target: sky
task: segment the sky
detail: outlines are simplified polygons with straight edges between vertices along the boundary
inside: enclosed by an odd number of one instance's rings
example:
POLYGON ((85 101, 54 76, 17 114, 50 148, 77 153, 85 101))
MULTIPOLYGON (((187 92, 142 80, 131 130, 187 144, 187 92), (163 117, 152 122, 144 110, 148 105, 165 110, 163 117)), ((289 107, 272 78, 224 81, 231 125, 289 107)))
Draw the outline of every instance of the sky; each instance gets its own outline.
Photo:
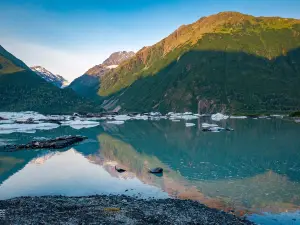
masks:
POLYGON ((70 81, 81 75, 93 66, 101 63, 112 53, 116 51, 137 51, 143 47, 152 45, 167 36, 183 24, 190 24, 202 17, 224 11, 236 11, 257 16, 279 16, 300 19, 300 0, 83 0, 0 0, 0 45, 30 66, 40 65, 56 74, 60 74, 70 81))

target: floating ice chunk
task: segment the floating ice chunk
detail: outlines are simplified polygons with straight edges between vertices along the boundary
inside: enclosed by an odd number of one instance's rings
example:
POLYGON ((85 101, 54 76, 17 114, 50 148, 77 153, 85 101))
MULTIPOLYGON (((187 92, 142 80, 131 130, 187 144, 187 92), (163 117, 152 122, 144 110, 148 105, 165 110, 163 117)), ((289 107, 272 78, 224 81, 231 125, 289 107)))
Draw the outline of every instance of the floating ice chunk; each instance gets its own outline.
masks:
POLYGON ((140 120, 148 120, 148 116, 146 115, 141 115, 139 114, 134 117, 133 118, 133 119, 140 120))
POLYGON ((90 125, 82 125, 76 124, 74 125, 70 125, 70 127, 74 128, 72 129, 77 129, 77 130, 85 128, 90 128, 98 126, 98 124, 90 125))
POLYGON ((183 114, 182 119, 187 120, 191 120, 198 119, 198 116, 190 115, 184 115, 183 114))
POLYGON ((230 119, 247 119, 247 116, 230 116, 230 119))
POLYGON ((186 128, 187 127, 191 127, 196 125, 193 123, 185 123, 186 128))
POLYGON ((300 119, 296 119, 295 121, 296 123, 300 123, 300 119))
POLYGON ((132 119, 130 116, 126 115, 118 115, 114 117, 114 119, 120 121, 124 121, 132 119))
POLYGON ((23 133, 33 133, 37 130, 50 130, 59 127, 59 125, 58 124, 50 123, 40 123, 36 124, 0 124, 0 133, 3 134, 8 134, 16 132, 23 133))
POLYGON ((260 116, 257 118, 264 119, 268 118, 268 116, 260 116))
POLYGON ((205 128, 214 127, 218 127, 218 125, 216 124, 214 124, 202 123, 202 127, 205 128))
POLYGON ((124 121, 120 121, 114 120, 116 121, 107 121, 108 124, 114 124, 119 125, 124 124, 124 121))
POLYGON ((153 116, 160 116, 163 115, 159 112, 150 112, 150 115, 153 116))
POLYGON ((184 113, 182 114, 184 115, 192 115, 192 112, 186 112, 184 113))
POLYGON ((12 120, 0 120, 0 124, 11 124, 15 122, 12 120))
POLYGON ((68 121, 63 121, 62 124, 64 126, 69 126, 75 129, 89 128, 94 127, 99 125, 100 123, 95 121, 81 120, 72 120, 68 121))
POLYGON ((175 122, 180 122, 180 120, 173 119, 170 121, 175 122))
POLYGON ((216 121, 225 120, 229 118, 229 116, 221 114, 222 113, 215 113, 217 114, 213 114, 211 117, 212 120, 216 121))
POLYGON ((285 116, 282 115, 275 114, 270 116, 273 117, 281 119, 285 116))

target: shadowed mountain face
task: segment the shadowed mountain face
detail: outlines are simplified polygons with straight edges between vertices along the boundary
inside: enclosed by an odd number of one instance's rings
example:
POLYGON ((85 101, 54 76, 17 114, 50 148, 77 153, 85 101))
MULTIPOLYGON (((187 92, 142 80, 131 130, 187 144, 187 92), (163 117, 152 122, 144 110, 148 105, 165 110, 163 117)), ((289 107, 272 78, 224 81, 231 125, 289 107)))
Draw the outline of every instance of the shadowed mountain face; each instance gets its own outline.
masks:
POLYGON ((108 58, 101 64, 95 66, 91 68, 83 75, 75 79, 69 86, 72 89, 77 93, 82 96, 91 98, 99 100, 99 96, 96 94, 100 86, 100 82, 101 78, 111 70, 117 68, 119 64, 120 64, 124 61, 134 56, 135 53, 133 52, 119 51, 121 52, 116 52, 111 54, 109 58, 108 58))
POLYGON ((290 52, 283 56, 277 57, 271 60, 244 53, 212 51, 191 51, 181 56, 179 60, 174 61, 155 75, 142 78, 136 81, 128 87, 109 97, 110 102, 114 101, 117 102, 112 108, 119 105, 124 109, 128 111, 137 111, 142 110, 149 111, 154 110, 163 112, 172 111, 183 111, 188 110, 201 113, 210 113, 219 111, 236 113, 279 112, 293 111, 300 108, 300 93, 299 89, 300 81, 300 48, 290 52))
POLYGON ((227 12, 203 18, 192 24, 181 27, 169 36, 151 47, 145 47, 137 52, 135 56, 128 60, 101 79, 101 85, 97 94, 118 103, 111 104, 112 101, 107 101, 110 105, 129 111, 134 110, 158 110, 162 111, 181 110, 189 110, 207 112, 218 111, 245 112, 249 113, 260 111, 288 111, 300 108, 299 100, 299 92, 296 88, 300 81, 300 57, 299 53, 300 41, 300 20, 271 17, 255 17, 232 12, 227 12))
POLYGON ((40 77, 26 66, 23 62, 16 58, 6 51, 0 46, 0 65, 1 63, 0 72, 0 111, 34 111, 46 113, 71 113, 75 111, 89 112, 92 111, 101 111, 100 107, 94 105, 94 103, 88 101, 78 96, 71 90, 63 90, 49 83, 40 77))

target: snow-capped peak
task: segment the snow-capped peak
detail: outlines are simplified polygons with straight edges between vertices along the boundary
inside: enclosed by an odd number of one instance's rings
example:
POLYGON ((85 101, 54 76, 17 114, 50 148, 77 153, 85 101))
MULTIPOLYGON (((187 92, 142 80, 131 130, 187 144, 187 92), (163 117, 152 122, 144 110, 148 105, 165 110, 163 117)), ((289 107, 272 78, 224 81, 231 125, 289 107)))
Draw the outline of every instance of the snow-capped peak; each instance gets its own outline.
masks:
POLYGON ((51 83, 60 88, 62 88, 66 87, 69 83, 68 81, 61 76, 60 75, 56 75, 52 73, 43 67, 39 66, 34 66, 29 68, 33 71, 38 75, 47 81, 51 83))

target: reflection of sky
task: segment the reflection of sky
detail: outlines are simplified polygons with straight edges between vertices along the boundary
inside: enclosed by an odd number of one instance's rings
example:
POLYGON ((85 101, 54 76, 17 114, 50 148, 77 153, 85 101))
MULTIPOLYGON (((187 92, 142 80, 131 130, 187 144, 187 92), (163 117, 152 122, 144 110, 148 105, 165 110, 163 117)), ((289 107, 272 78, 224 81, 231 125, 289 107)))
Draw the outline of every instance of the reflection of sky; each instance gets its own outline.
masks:
POLYGON ((142 196, 149 197, 167 197, 167 194, 162 192, 159 188, 146 185, 136 178, 128 179, 120 179, 113 177, 102 167, 91 163, 80 154, 71 149, 69 151, 57 154, 48 159, 42 164, 40 159, 39 164, 31 163, 27 164, 23 169, 6 180, 0 187, 0 199, 4 199, 21 196, 61 195, 76 196, 83 195, 106 194, 134 194, 141 193, 142 196), (125 192, 126 189, 130 191, 125 192), (133 191, 129 189, 134 189, 133 191))

